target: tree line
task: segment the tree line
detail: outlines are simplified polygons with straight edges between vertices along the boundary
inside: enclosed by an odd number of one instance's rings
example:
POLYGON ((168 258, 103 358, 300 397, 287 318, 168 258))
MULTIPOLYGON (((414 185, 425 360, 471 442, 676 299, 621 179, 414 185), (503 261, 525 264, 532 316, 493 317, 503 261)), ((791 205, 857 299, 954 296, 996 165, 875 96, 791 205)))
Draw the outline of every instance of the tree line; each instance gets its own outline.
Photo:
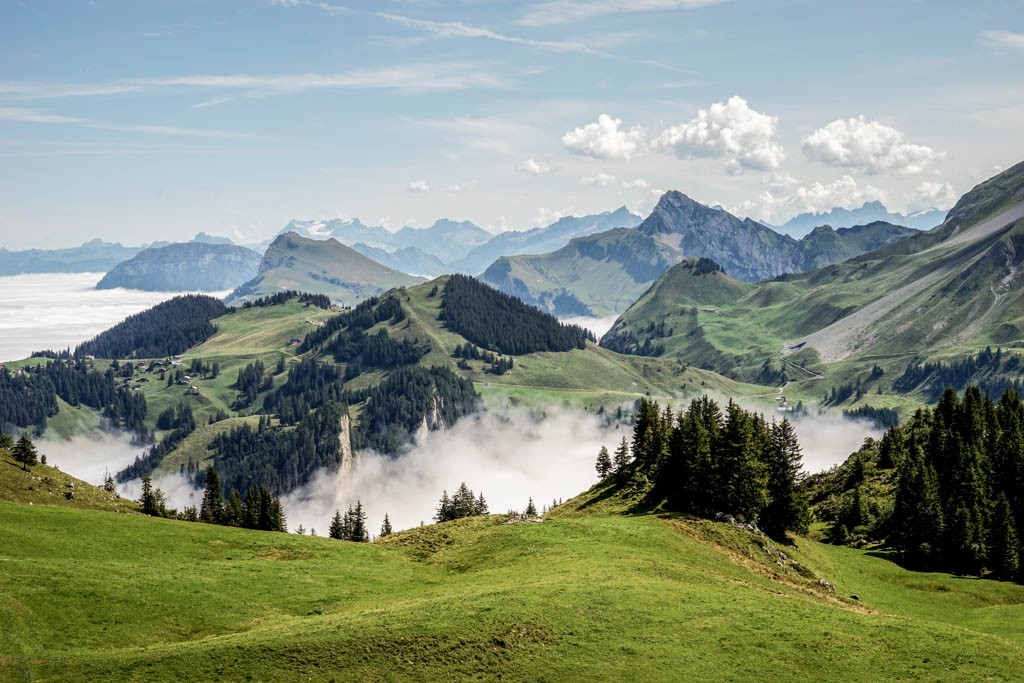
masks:
POLYGON ((34 426, 39 434, 44 431, 49 417, 56 415, 59 409, 57 401, 58 397, 75 407, 83 405, 100 411, 116 425, 139 435, 147 433, 144 422, 147 412, 147 405, 143 396, 117 384, 118 368, 113 366, 102 372, 96 371, 85 361, 59 359, 39 366, 27 366, 16 373, 0 367, 0 427, 13 426, 24 428, 34 426))
POLYGON ((685 411, 674 413, 669 405, 662 409, 657 402, 642 399, 637 413, 630 444, 624 437, 613 459, 606 450, 599 454, 598 472, 604 476, 613 476, 620 486, 631 485, 647 490, 651 501, 663 501, 669 509, 703 515, 726 513, 756 524, 774 538, 783 538, 786 531, 805 532, 809 523, 808 503, 800 487, 802 454, 795 431, 788 419, 769 423, 762 415, 747 411, 730 400, 724 412, 715 401, 705 396, 691 402, 685 411))
POLYGON ((90 340, 76 347, 73 356, 78 359, 90 355, 95 357, 116 359, 133 358, 158 358, 180 354, 210 338, 217 331, 213 320, 234 310, 229 308, 218 299, 203 295, 186 295, 173 298, 145 311, 133 315, 90 340))
POLYGON ((242 309, 269 307, 268 306, 282 305, 293 299, 297 299, 299 303, 309 306, 314 306, 326 310, 331 310, 332 304, 329 296, 322 294, 316 294, 294 290, 286 290, 243 302, 242 309))
POLYGON ((285 512, 279 498, 271 493, 267 487, 261 484, 249 486, 243 499, 237 488, 231 488, 226 500, 216 468, 210 465, 204 473, 203 480, 204 495, 199 509, 189 506, 180 511, 167 507, 165 494, 153 485, 149 476, 143 477, 141 495, 139 501, 142 512, 147 515, 257 530, 285 532, 287 528, 285 512))
POLYGON ((468 276, 456 274, 450 276, 443 289, 439 319, 451 330, 478 346, 508 355, 516 355, 544 351, 561 352, 585 348, 587 340, 594 341, 593 334, 580 326, 562 324, 555 317, 468 276))

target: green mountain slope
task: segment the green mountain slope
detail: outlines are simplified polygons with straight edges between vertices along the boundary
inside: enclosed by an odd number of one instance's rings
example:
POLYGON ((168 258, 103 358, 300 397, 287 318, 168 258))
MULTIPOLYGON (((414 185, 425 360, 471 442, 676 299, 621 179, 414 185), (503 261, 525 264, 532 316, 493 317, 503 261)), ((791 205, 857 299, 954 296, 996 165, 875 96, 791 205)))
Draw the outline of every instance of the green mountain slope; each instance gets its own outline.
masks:
POLYGON ((882 222, 836 230, 824 225, 799 241, 749 219, 742 220, 721 209, 705 206, 674 190, 664 194, 650 216, 635 228, 613 230, 572 240, 568 245, 549 254, 504 257, 494 262, 481 276, 485 281, 540 307, 562 315, 586 314, 603 315, 620 313, 670 267, 685 257, 707 257, 722 265, 727 273, 743 281, 756 281, 840 261, 887 244, 898 242, 918 231, 882 222))
POLYGON ((332 238, 321 241, 302 237, 290 231, 277 237, 266 250, 255 278, 237 288, 228 299, 228 303, 261 297, 283 291, 294 290, 329 296, 334 302, 343 305, 352 305, 393 287, 421 283, 423 278, 407 275, 376 262, 332 238))
POLYGON ((932 680, 1012 680, 1024 655, 1022 586, 910 572, 861 551, 822 545, 803 539, 781 550, 755 534, 731 525, 680 517, 621 514, 629 505, 597 488, 548 514, 543 523, 503 524, 504 517, 473 518, 401 532, 382 542, 364 544, 131 516, 0 503, 5 590, 0 601, 0 678, 7 680, 462 680, 503 678, 517 680, 867 680, 913 678, 932 680))
POLYGON ((887 374, 866 389, 888 392, 908 363, 964 358, 989 345, 1011 349, 1024 345, 1024 302, 1020 267, 1024 257, 1024 164, 1019 164, 967 193, 938 228, 840 263, 799 275, 788 275, 759 283, 710 312, 675 306, 677 281, 689 275, 678 267, 668 272, 650 293, 622 316, 605 339, 610 347, 661 348, 664 354, 748 380, 757 379, 768 362, 778 382, 781 374, 829 389, 817 377, 825 373, 837 381, 860 381, 876 362, 887 374), (652 322, 664 326, 650 330, 652 322))

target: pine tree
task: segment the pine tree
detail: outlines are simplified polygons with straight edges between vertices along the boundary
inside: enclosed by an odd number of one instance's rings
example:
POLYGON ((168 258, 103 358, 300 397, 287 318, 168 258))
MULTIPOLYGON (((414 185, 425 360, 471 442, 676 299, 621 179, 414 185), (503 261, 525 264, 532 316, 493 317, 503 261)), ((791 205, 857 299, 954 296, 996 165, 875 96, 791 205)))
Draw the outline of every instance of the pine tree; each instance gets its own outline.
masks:
POLYGON ((224 514, 222 523, 227 526, 239 527, 243 525, 245 518, 244 506, 238 490, 233 488, 230 492, 226 503, 224 507, 224 514))
POLYGON ((337 510, 331 522, 328 534, 330 538, 340 540, 344 538, 345 531, 342 516, 339 509, 337 510))
POLYGON ((599 477, 603 479, 608 476, 613 467, 611 457, 607 448, 603 444, 598 454, 595 467, 599 477))
POLYGON ((630 447, 624 435, 614 455, 613 466, 613 472, 620 481, 625 480, 630 459, 630 447))
POLYGON ((165 512, 164 496, 160 489, 154 488, 150 477, 142 477, 142 493, 139 501, 141 505, 141 510, 143 514, 154 516, 163 516, 165 512))
POLYGON ((9 435, 5 433, 0 432, 0 450, 9 451, 13 448, 13 441, 9 435))
POLYGON ((350 509, 350 527, 348 540, 355 542, 369 542, 369 535, 366 526, 367 515, 360 501, 357 500, 355 507, 350 509))
POLYGON ((116 484, 113 478, 108 471, 105 471, 104 480, 102 487, 104 491, 111 494, 116 493, 116 484))
POLYGON ((526 517, 537 517, 537 510, 533 501, 530 496, 525 512, 526 517))
POLYGON ((214 524, 222 524, 224 517, 224 503, 220 480, 215 468, 211 465, 207 468, 204 494, 199 513, 199 519, 205 523, 214 524))
POLYGON ((389 536, 393 533, 392 526, 387 513, 385 513, 384 519, 381 528, 380 533, 380 537, 384 537, 389 536))
POLYGON ((784 418, 780 423, 773 424, 770 430, 770 446, 767 451, 766 463, 768 471, 767 490, 769 501, 761 516, 761 527, 768 535, 781 539, 787 530, 805 533, 809 525, 809 513, 806 499, 799 490, 798 484, 802 465, 801 448, 795 431, 788 419, 784 418))
POLYGON ((997 578, 1010 580, 1018 578, 1020 574, 1021 547, 1016 531, 1012 512, 1006 496, 1002 495, 994 510, 992 527, 990 532, 989 553, 991 568, 997 578))
POLYGON ((434 521, 441 523, 454 519, 452 504, 446 490, 444 490, 434 517, 434 521))
POLYGON ((489 510, 488 505, 481 490, 479 494, 474 506, 474 515, 485 515, 489 514, 489 510))
POLYGON ((34 445, 30 439, 26 436, 22 435, 12 448, 11 453, 15 461, 19 463, 24 471, 28 471, 30 467, 35 466, 38 461, 38 454, 34 445))

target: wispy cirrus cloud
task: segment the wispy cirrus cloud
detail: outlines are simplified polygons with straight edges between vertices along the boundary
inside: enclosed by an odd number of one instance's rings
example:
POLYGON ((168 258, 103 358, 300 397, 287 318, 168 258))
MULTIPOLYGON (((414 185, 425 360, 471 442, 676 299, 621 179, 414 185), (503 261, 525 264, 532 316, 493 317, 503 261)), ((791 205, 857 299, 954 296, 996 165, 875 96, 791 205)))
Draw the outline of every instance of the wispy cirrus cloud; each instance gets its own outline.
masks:
POLYGON ((8 100, 38 100, 95 97, 179 90, 201 90, 243 91, 252 96, 268 96, 320 90, 394 90, 412 92, 449 91, 476 88, 505 88, 508 84, 504 77, 473 64, 458 62, 414 63, 368 69, 359 69, 333 74, 313 73, 274 75, 234 74, 197 74, 139 79, 126 79, 103 83, 69 83, 10 82, 0 83, 0 98, 8 100))
POLYGON ((248 140, 267 140, 264 137, 230 131, 211 129, 201 129, 149 124, 127 124, 102 122, 79 117, 56 114, 29 109, 6 107, 0 107, 0 121, 55 125, 64 125, 99 130, 184 137, 248 140))
POLYGON ((500 33, 484 27, 468 25, 460 21, 438 21, 418 19, 406 16, 387 13, 377 13, 376 16, 398 25, 427 32, 439 38, 478 38, 520 45, 558 52, 571 52, 603 56, 613 56, 577 41, 560 41, 538 40, 500 33))
POLYGON ((551 0, 532 5, 528 11, 517 23, 528 26, 544 26, 585 21, 591 19, 615 14, 674 10, 681 9, 694 9, 723 3, 728 0, 551 0))
POLYGON ((987 45, 1008 48, 1016 50, 1024 51, 1024 33, 1018 33, 1007 31, 994 31, 983 31, 982 36, 987 45))

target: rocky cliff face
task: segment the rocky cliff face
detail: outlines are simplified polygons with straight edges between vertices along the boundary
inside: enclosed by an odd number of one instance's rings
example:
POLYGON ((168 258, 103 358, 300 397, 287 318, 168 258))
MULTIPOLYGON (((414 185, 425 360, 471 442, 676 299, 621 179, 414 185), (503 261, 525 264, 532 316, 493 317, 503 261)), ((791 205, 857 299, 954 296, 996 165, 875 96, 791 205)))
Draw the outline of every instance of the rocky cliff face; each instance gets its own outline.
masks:
POLYGON ((637 228, 612 230, 572 240, 566 247, 545 255, 504 257, 493 264, 481 278, 504 291, 559 315, 588 314, 604 315, 621 313, 666 270, 688 257, 704 257, 719 263, 731 277, 750 282, 771 279, 783 274, 802 272, 857 256, 884 245, 903 239, 917 231, 883 222, 835 231, 826 225, 799 241, 749 219, 740 219, 722 209, 705 206, 676 191, 664 194, 651 214, 637 228))
POLYGON ((260 263, 260 254, 236 245, 190 242, 143 250, 134 257, 115 266, 97 285, 97 289, 125 288, 152 291, 212 291, 229 290, 250 279, 255 275, 260 263))

